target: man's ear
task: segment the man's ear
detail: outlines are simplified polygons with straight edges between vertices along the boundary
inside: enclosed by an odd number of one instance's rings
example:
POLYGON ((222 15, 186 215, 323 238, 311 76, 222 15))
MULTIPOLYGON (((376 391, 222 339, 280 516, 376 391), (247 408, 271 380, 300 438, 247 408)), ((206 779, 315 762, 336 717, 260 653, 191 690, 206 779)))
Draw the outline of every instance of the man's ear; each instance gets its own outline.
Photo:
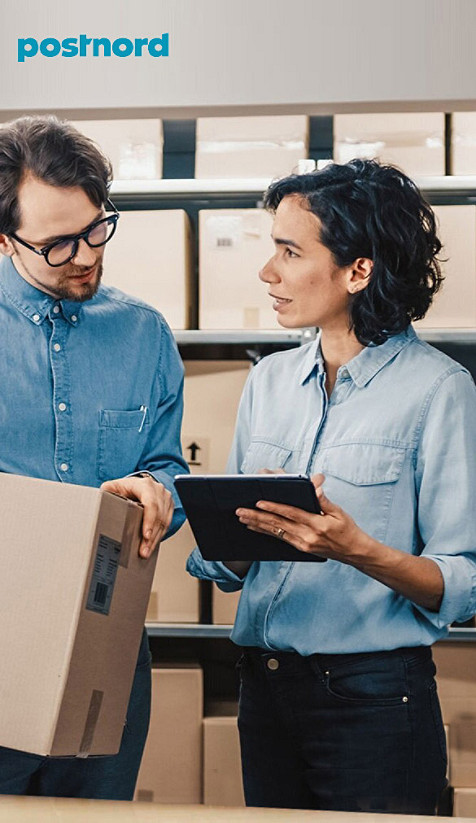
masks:
POLYGON ((10 238, 6 235, 0 233, 0 253, 11 257, 15 253, 15 249, 10 238))
POLYGON ((370 258, 357 258, 349 269, 348 284, 348 290, 350 294, 357 294, 368 286, 373 270, 373 262, 370 258))

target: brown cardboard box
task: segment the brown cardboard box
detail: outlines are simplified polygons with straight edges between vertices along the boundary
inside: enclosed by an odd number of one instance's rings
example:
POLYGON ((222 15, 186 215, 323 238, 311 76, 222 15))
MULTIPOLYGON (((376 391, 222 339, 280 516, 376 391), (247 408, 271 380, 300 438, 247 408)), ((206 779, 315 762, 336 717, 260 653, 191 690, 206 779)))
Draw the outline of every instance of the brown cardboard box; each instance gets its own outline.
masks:
POLYGON ((148 622, 183 623, 199 623, 199 581, 188 574, 185 567, 188 556, 196 544, 187 521, 179 531, 160 546, 157 564, 146 617, 148 622))
POLYGON ((142 510, 138 505, 94 488, 4 474, 0 474, 2 553, 0 658, 2 662, 0 729, 0 745, 45 755, 115 754, 119 749, 155 563, 155 556, 146 561, 138 556, 142 510))
POLYGON ((461 817, 476 818, 476 788, 457 788, 454 790, 453 803, 453 817, 461 817))
POLYGON ((237 807, 245 805, 242 781, 240 748, 237 724, 237 706, 217 703, 210 707, 207 712, 208 716, 203 719, 204 764, 203 785, 203 801, 205 805, 218 806, 232 806, 237 807))
POLYGON ((384 162, 396 165, 410 176, 445 175, 444 130, 444 113, 427 113, 346 114, 334 116, 334 158, 336 163, 344 163, 354 158, 377 158, 384 162))
POLYGON ((163 803, 202 803, 202 729, 203 707, 203 677, 201 668, 196 664, 175 666, 171 664, 152 669, 152 706, 149 733, 139 774, 135 797, 138 801, 151 801, 163 803))
POLYGON ((224 592, 214 585, 212 591, 212 618, 213 624, 234 624, 237 609, 241 593, 241 591, 233 592, 224 592))
POLYGON ((122 211, 114 237, 106 247, 104 262, 104 283, 115 287, 146 302, 161 311, 172 328, 185 329, 190 326, 192 307, 192 282, 191 230, 189 218, 184 210, 157 210, 122 211))
POLYGON ((195 178, 274 178, 287 175, 295 171, 299 160, 307 157, 308 145, 308 117, 301 115, 288 115, 284 116, 259 116, 204 118, 197 118, 195 178))
POLYGON ((458 788, 476 786, 476 644, 460 642, 439 642, 433 648, 434 657, 437 668, 437 682, 444 723, 449 724, 449 756, 451 772, 451 784, 458 788))
POLYGON ((476 112, 455 112, 452 116, 452 138, 451 142, 452 150, 452 175, 476 175, 476 112))
POLYGON ((439 256, 445 261, 441 263, 442 273, 446 276, 441 289, 435 297, 432 305, 424 319, 416 323, 416 328, 474 328, 476 324, 476 206, 467 205, 463 206, 433 206, 438 222, 438 234, 443 244, 443 248, 439 256))
POLYGON ((199 270, 200 274, 199 325, 201 329, 280 329, 268 291, 268 285, 259 279, 259 272, 274 253, 274 246, 270 236, 272 227, 272 216, 264 209, 223 209, 219 210, 203 210, 199 212, 199 270))
POLYGON ((77 129, 98 144, 112 163, 115 180, 131 179, 135 180, 148 179, 157 179, 162 177, 162 157, 163 137, 161 120, 151 118, 147 119, 84 120, 72 122, 77 129))

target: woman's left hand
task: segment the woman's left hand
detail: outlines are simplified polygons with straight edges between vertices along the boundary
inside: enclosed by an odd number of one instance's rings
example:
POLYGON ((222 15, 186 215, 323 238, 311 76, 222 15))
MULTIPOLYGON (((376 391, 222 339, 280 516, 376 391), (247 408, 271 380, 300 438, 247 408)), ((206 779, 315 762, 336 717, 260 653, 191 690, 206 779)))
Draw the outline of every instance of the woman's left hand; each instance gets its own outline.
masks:
POLYGON ((236 513, 240 521, 250 530, 276 536, 302 551, 352 564, 356 559, 357 550, 364 533, 344 510, 332 502, 325 496, 322 486, 324 479, 322 473, 311 477, 321 509, 321 514, 314 514, 292 506, 265 501, 258 501, 256 509, 237 509, 236 513))

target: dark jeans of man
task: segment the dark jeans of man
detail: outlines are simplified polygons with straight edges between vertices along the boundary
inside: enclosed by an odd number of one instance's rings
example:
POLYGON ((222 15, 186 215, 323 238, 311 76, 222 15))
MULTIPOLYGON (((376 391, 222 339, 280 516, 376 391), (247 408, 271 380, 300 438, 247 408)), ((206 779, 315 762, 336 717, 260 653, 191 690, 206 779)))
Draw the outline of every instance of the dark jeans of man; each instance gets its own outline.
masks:
POLYGON ((74 758, 49 758, 0 747, 0 794, 30 795, 127 800, 132 799, 149 724, 151 683, 150 668, 151 658, 146 634, 144 630, 120 750, 117 755, 82 759, 74 758))
POLYGON ((295 653, 245 649, 239 665, 241 676, 239 724, 246 805, 251 806, 417 814, 434 814, 439 795, 446 784, 446 748, 444 731, 434 678, 435 670, 430 649, 419 647, 379 653, 301 656, 295 653))

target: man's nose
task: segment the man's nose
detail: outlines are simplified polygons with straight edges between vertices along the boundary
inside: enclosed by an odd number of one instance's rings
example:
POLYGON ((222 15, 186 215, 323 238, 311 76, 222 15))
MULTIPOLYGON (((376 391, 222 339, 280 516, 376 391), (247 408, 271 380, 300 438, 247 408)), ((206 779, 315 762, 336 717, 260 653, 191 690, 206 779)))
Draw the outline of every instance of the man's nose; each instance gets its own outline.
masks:
POLYGON ((78 248, 76 253, 72 260, 76 265, 92 267, 96 263, 97 255, 96 250, 88 246, 83 237, 78 242, 78 248))

